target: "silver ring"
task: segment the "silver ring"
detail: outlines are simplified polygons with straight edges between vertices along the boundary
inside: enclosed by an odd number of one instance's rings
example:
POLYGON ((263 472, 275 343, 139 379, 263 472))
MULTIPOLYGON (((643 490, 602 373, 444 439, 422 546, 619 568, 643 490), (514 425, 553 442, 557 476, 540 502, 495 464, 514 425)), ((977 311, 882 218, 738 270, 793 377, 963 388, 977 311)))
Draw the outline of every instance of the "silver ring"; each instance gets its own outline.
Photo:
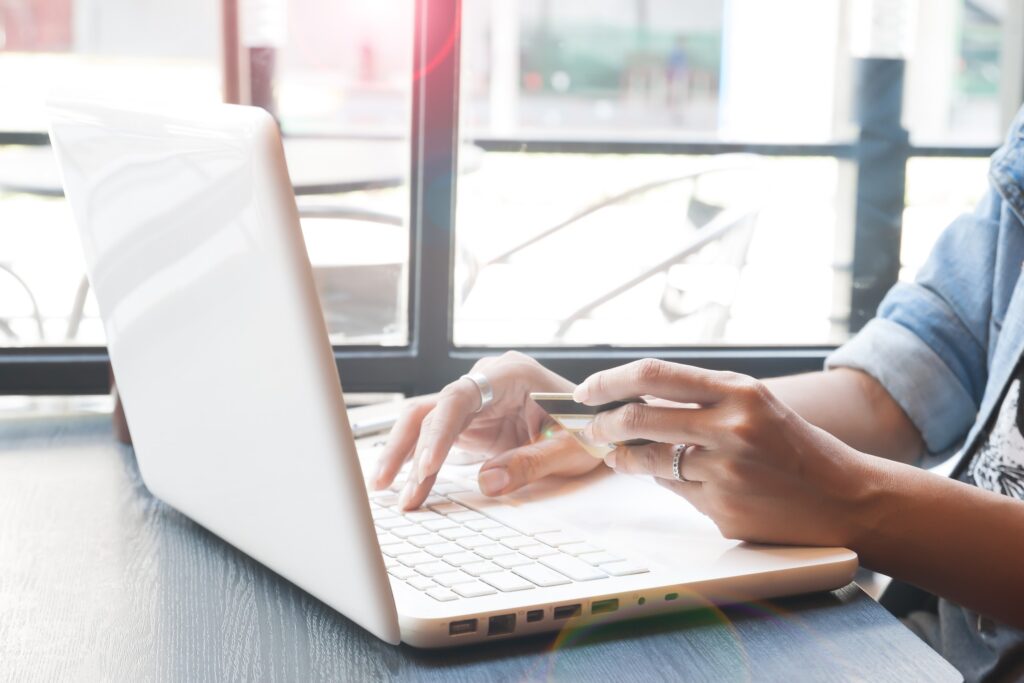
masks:
POLYGON ((473 412, 478 413, 493 402, 494 397, 493 390, 489 381, 484 374, 477 372, 473 372, 462 375, 459 379, 467 379, 474 383, 478 390, 480 395, 480 406, 473 412))
POLYGON ((690 481, 683 477, 680 469, 682 457, 687 447, 687 444, 679 444, 674 447, 673 454, 672 473, 675 480, 682 482, 686 482, 690 481))

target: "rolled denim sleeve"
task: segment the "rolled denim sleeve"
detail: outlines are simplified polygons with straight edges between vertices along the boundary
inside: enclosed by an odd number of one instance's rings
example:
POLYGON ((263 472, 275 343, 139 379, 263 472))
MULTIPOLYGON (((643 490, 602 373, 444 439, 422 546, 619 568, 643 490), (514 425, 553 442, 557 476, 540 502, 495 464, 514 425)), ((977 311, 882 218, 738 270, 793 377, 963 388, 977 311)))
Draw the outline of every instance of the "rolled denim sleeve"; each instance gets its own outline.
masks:
POLYGON ((991 190, 973 214, 961 216, 944 231, 914 283, 898 283, 887 294, 876 315, 857 335, 826 358, 826 368, 849 367, 864 371, 880 382, 918 428, 929 454, 944 454, 959 446, 976 419, 988 377, 988 344, 991 320, 994 260, 1000 229, 998 218, 1001 210, 999 195, 991 190))
POLYGON ((932 454, 943 453, 955 447, 972 424, 978 406, 943 359, 908 328, 889 319, 877 318, 868 323, 853 339, 838 349, 826 359, 826 368, 849 367, 863 371, 876 379, 901 407, 921 433, 927 449, 932 454))

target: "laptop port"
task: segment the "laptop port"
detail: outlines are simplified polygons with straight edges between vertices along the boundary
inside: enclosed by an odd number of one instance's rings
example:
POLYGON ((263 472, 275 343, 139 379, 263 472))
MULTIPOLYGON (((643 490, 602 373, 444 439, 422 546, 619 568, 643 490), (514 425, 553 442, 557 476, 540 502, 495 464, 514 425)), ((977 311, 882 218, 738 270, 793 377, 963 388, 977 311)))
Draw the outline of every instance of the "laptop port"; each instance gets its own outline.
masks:
POLYGON ((678 593, 674 592, 665 595, 665 601, 674 601, 678 599, 679 595, 678 593))
POLYGON ((500 615, 489 617, 488 636, 511 634, 515 628, 516 618, 515 614, 500 615))
POLYGON ((449 635, 459 635, 476 632, 478 621, 476 618, 450 622, 449 627, 449 635))
POLYGON ((607 600, 594 601, 591 606, 591 614, 599 614, 613 612, 617 610, 619 606, 619 599, 605 599, 607 600))
POLYGON ((527 622, 533 622, 542 621, 544 613, 542 609, 537 609, 535 610, 531 610, 527 612, 526 617, 527 622))
POLYGON ((557 620, 580 616, 582 612, 581 604, 574 604, 572 605, 567 605, 555 607, 553 611, 553 619, 557 620))

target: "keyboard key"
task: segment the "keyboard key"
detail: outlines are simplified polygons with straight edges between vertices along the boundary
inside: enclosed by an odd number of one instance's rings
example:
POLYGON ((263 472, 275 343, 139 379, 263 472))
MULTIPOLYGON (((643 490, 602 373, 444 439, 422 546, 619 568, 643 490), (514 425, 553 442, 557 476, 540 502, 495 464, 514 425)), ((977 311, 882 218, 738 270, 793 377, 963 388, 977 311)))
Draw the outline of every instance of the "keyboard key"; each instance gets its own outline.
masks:
POLYGON ((440 531, 446 529, 459 528, 456 522, 454 522, 445 518, 433 520, 428 520, 422 524, 423 527, 431 531, 440 531))
POLYGON ((436 520, 441 519, 441 516, 434 512, 427 510, 416 510, 405 513, 404 516, 407 521, 418 524, 430 520, 436 520))
POLYGON ((384 561, 385 567, 390 569, 395 566, 404 566, 399 563, 396 559, 392 557, 384 556, 384 561))
POLYGON ((460 546, 469 549, 474 549, 478 547, 491 544, 493 542, 485 537, 475 535, 456 540, 460 546))
POLYGON ((456 512, 448 515, 448 518, 458 522, 465 522, 476 519, 482 519, 483 515, 478 512, 471 510, 465 510, 467 511, 456 512))
POLYGON ((430 506, 430 509, 438 514, 447 515, 455 512, 466 511, 468 508, 457 503, 447 500, 443 502, 436 504, 430 506))
POLYGON ((501 539, 501 544, 513 550, 516 550, 522 547, 535 544, 535 542, 531 537, 522 535, 516 535, 501 539))
POLYGON ((456 554, 465 551, 462 547, 452 542, 446 542, 427 546, 425 549, 428 553, 436 557, 441 557, 450 554, 456 554))
POLYGON ((461 566, 478 562, 480 561, 479 556, 472 552, 465 551, 455 554, 451 554, 444 556, 444 561, 456 566, 461 566))
POLYGON ((416 574, 405 579, 407 584, 419 590, 425 590, 439 585, 435 581, 427 577, 416 574))
POLYGON ((448 499, 440 495, 430 494, 424 501, 421 505, 422 508, 431 508, 436 505, 444 504, 445 503, 449 503, 448 499))
POLYGON ((485 536, 494 540, 501 540, 513 537, 526 538, 517 532, 509 528, 505 527, 497 526, 497 528, 489 528, 482 531, 485 536))
POLYGON ((609 563, 600 565, 602 570, 614 576, 622 576, 649 572, 647 568, 633 561, 628 560, 624 560, 619 562, 609 563))
POLYGON ((425 576, 432 577, 444 573, 453 571, 453 567, 445 562, 441 561, 435 561, 428 564, 421 564, 416 566, 415 568, 418 573, 425 576))
POLYGON ((393 531, 394 529, 399 527, 408 526, 410 523, 401 517, 396 516, 391 518, 376 519, 374 523, 380 529, 393 531))
POLYGON ((409 525, 406 521, 406 526, 401 526, 393 528, 390 530, 392 534, 400 538, 407 539, 414 536, 426 533, 429 533, 421 527, 413 525, 409 525))
POLYGON ((417 575, 415 569, 401 565, 398 565, 388 569, 388 573, 397 578, 405 580, 417 575))
POLYGON ((559 552, 556 549, 550 546, 539 544, 534 544, 519 548, 519 552, 533 559, 534 559, 559 552))
POLYGON ((605 551, 598 551, 600 552, 587 553, 578 555, 578 558, 592 565, 600 565, 608 563, 621 561, 623 558, 617 556, 605 551))
POLYGON ((437 559, 430 554, 420 551, 404 554, 398 556, 398 561, 405 565, 414 567, 420 564, 433 562, 437 559))
POLYGON ((474 577, 462 571, 452 571, 435 575, 432 580, 443 586, 450 587, 462 583, 475 581, 474 577))
POLYGON ((479 581, 471 583, 464 583, 453 586, 453 591, 466 598, 495 594, 496 590, 492 587, 479 581))
POLYGON ((455 600, 459 597, 449 589, 441 587, 427 589, 426 594, 428 595, 436 600, 444 602, 455 600))
POLYGON ((603 578, 607 576, 603 571, 577 558, 564 554, 558 554, 540 558, 539 562, 544 565, 561 573, 576 581, 589 581, 603 578))
POLYGON ((574 535, 562 531, 542 533, 534 535, 534 539, 546 544, 557 547, 569 544, 582 542, 582 539, 574 535))
POLYGON ((381 546, 381 552, 385 555, 391 557, 398 557, 399 555, 418 552, 418 548, 408 543, 402 542, 391 544, 381 546))
POLYGON ((532 583, 510 572, 502 572, 483 576, 481 580, 486 583, 503 592, 517 591, 531 589, 534 587, 532 583))
POLYGON ((573 543, 559 546, 559 550, 560 550, 571 555, 578 556, 583 554, 599 552, 601 549, 589 543, 573 543))
POLYGON ((507 569, 527 564, 531 564, 535 561, 517 553, 509 553, 509 554, 497 556, 492 560, 497 564, 502 567, 507 569))
POLYGON ((485 517, 480 519, 474 519, 464 523, 466 527, 479 532, 486 530, 498 528, 502 528, 500 524, 494 520, 485 517))
POLYGON ((398 501, 398 495, 386 490, 382 491, 371 492, 369 495, 370 500, 382 506, 389 506, 396 505, 398 501))
POLYGON ((431 545, 441 544, 446 542, 445 539, 437 534, 431 533, 426 533, 414 536, 408 538, 408 542, 419 548, 424 548, 431 545))
POLYGON ((456 540, 467 537, 476 535, 476 533, 463 527, 456 527, 453 522, 453 528, 448 529, 444 529, 439 532, 439 535, 449 540, 456 540))
POLYGON ((374 520, 389 518, 397 516, 397 513, 392 510, 388 508, 382 507, 376 507, 371 510, 371 514, 374 520))
POLYGON ((570 580, 561 574, 539 564, 531 564, 513 568, 513 572, 539 586, 544 587, 562 585, 570 583, 570 580))
POLYGON ((401 539, 388 532, 378 533, 378 544, 381 546, 397 543, 401 542, 401 539))
POLYGON ((494 573, 502 571, 502 568, 492 562, 486 561, 479 561, 481 562, 472 563, 461 566, 462 570, 474 576, 481 576, 485 574, 494 573))
POLYGON ((497 544, 484 545, 474 548, 474 552, 483 558, 490 559, 500 555, 508 554, 509 549, 507 547, 497 544))

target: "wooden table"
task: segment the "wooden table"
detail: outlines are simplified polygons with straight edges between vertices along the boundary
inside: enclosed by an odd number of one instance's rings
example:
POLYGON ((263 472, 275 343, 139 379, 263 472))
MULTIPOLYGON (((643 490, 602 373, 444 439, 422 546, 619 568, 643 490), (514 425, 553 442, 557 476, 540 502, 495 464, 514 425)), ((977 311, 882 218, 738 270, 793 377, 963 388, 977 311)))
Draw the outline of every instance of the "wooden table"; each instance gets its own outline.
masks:
POLYGON ((957 672, 853 584, 835 592, 684 614, 667 618, 462 649, 430 652, 386 645, 316 600, 151 497, 142 485, 131 449, 115 444, 109 414, 29 414, 0 417, 0 678, 7 680, 287 680, 450 680, 454 681, 555 680, 678 681, 787 680, 960 681, 957 672))

